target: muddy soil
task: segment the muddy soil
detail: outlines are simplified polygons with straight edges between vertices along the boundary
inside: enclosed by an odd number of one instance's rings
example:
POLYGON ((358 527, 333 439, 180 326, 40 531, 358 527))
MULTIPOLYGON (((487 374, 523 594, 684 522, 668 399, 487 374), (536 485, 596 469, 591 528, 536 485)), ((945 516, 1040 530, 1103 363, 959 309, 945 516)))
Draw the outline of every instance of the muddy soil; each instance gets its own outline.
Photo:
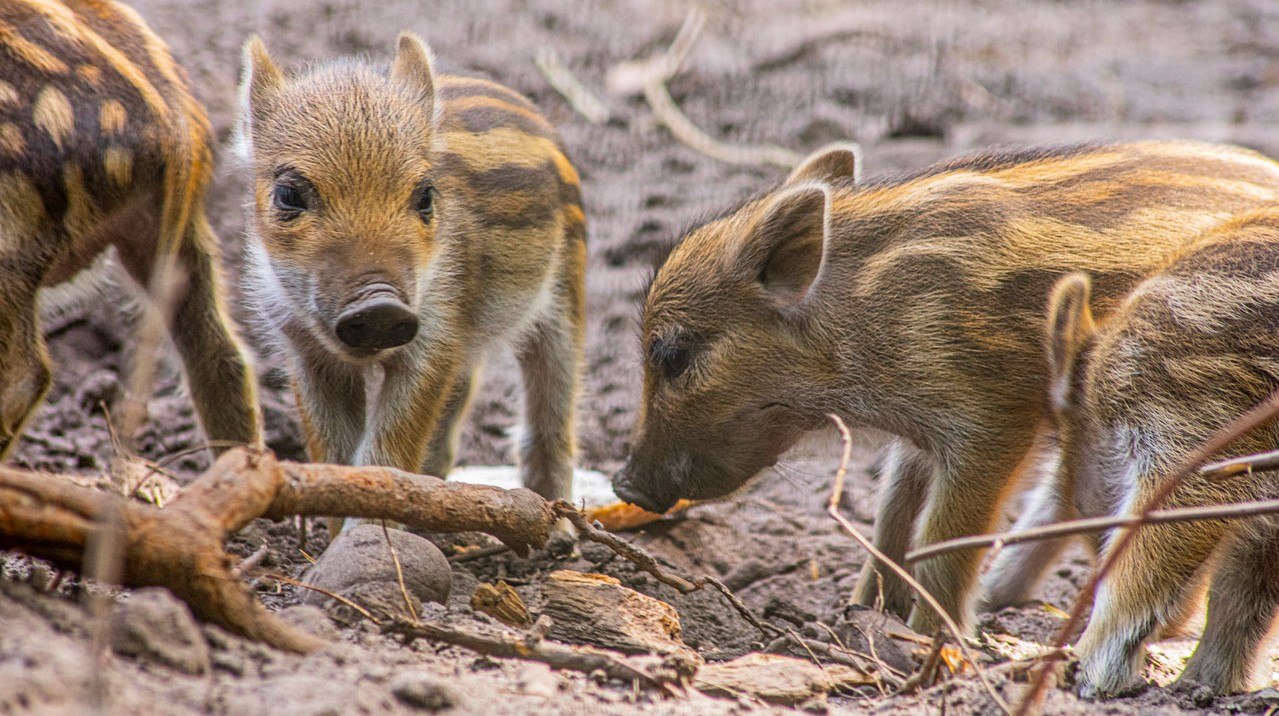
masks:
MULTIPOLYGON (((706 32, 670 91, 695 123, 730 142, 773 142, 803 153, 840 138, 862 142, 868 175, 909 170, 974 147, 990 144, 1158 136, 1236 141, 1279 157, 1279 133, 1269 130, 1279 111, 1279 5, 1270 0, 931 2, 723 0, 709 3, 706 32)), ((782 169, 721 164, 673 141, 638 98, 604 96, 614 119, 591 125, 552 89, 532 59, 540 48, 552 47, 587 86, 601 89, 608 66, 659 50, 672 40, 686 4, 645 0, 489 0, 261 2, 140 0, 135 3, 189 72, 197 95, 208 105, 221 147, 210 215, 225 244, 228 277, 236 279, 245 189, 226 145, 233 122, 239 46, 250 33, 261 33, 278 60, 289 65, 350 53, 386 57, 399 29, 413 29, 431 42, 443 71, 495 78, 529 95, 560 128, 583 178, 590 235, 588 346, 579 423, 581 465, 610 472, 624 460, 638 386, 637 304, 655 259, 686 227, 781 179, 782 169)), ((117 627, 175 624, 150 641, 105 658, 91 647, 103 627, 75 598, 73 585, 45 595, 26 583, 43 581, 26 560, 10 557, 0 580, 0 712, 82 713, 96 705, 111 713, 393 713, 451 709, 456 713, 733 713, 771 708, 732 700, 662 701, 618 685, 419 642, 408 648, 360 623, 339 628, 288 590, 263 590, 267 604, 339 641, 336 647, 306 658, 276 652, 197 624, 164 594, 124 595, 138 601, 117 627)), ((633 537, 676 567, 722 576, 755 611, 784 607, 832 623, 863 559, 822 511, 839 451, 830 436, 818 436, 732 501, 698 507, 633 537)), ((128 304, 122 293, 63 315, 46 327, 58 381, 16 454, 18 465, 91 474, 109 466, 114 452, 101 405, 115 402, 134 339, 128 304)), ((604 572, 678 607, 688 642, 709 660, 728 659, 751 648, 758 636, 709 593, 678 597, 598 548, 583 547, 576 552, 521 560, 508 555, 454 565, 454 592, 442 617, 462 625, 475 622, 466 602, 476 581, 504 577, 536 605, 540 579, 557 567, 604 572)), ((463 465, 510 462, 509 429, 518 421, 518 375, 509 356, 491 362, 460 452, 463 465)), ((1052 713, 1215 713, 1265 711, 1279 694, 1207 700, 1155 688, 1100 706, 1056 690, 1047 704, 1052 713)), ((168 363, 161 372, 140 446, 146 458, 161 460, 199 444, 197 431, 175 367, 168 363)), ((992 706, 969 679, 917 695, 883 700, 871 693, 833 697, 825 707, 835 713, 990 713, 992 706)), ((263 354, 259 363, 270 445, 284 457, 303 458, 299 429, 278 358, 263 354)), ((1037 604, 984 617, 981 630, 1018 648, 1046 639, 1061 621, 1057 610, 1037 604)), ((294 524, 259 523, 235 540, 245 555, 265 541, 272 547, 264 567, 296 576, 305 565, 294 524)), ((1039 590, 1045 604, 1065 609, 1088 572, 1086 554, 1073 549, 1039 590)), ((867 527, 875 505, 869 452, 860 451, 846 507, 867 527)), ((1147 673, 1161 684, 1175 676, 1193 641, 1158 644, 1147 673)), ((181 477, 208 463, 198 451, 167 463, 181 477)), ((324 530, 316 528, 308 549, 323 547, 324 530)), ((1023 684, 1000 686, 1011 699, 1023 684)))

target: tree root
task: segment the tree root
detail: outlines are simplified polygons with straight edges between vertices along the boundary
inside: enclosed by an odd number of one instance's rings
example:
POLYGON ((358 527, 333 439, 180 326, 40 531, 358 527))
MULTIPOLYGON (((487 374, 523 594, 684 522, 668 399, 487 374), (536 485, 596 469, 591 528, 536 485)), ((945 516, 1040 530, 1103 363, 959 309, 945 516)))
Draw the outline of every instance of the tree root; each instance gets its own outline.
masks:
POLYGON ((555 517, 549 504, 532 492, 453 483, 388 468, 283 463, 270 454, 241 448, 225 452, 208 471, 160 508, 84 487, 51 475, 0 466, 0 549, 13 549, 48 560, 62 568, 82 570, 86 547, 102 525, 112 525, 123 567, 120 581, 126 587, 164 586, 189 605, 196 616, 241 635, 289 651, 305 653, 325 646, 325 641, 289 626, 265 609, 247 585, 235 576, 236 560, 223 549, 225 540, 257 517, 280 519, 297 515, 384 518, 433 532, 481 531, 493 535, 521 555, 545 544, 555 517))

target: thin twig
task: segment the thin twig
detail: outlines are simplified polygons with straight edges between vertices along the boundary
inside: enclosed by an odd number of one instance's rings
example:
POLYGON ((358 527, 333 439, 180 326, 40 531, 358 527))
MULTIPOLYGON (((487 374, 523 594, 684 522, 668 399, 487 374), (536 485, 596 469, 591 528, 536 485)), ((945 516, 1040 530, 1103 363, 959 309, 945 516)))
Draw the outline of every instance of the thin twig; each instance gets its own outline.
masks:
POLYGON ((934 639, 928 654, 920 669, 903 684, 899 694, 911 694, 932 685, 946 639, 940 635, 934 639))
POLYGON ((713 138, 701 129, 681 111, 671 96, 664 82, 655 82, 644 88, 644 95, 654 114, 676 139, 698 152, 725 163, 740 165, 756 165, 767 164, 788 169, 797 166, 804 157, 800 154, 772 144, 752 145, 732 145, 713 138))
POLYGON ((402 567, 397 551, 392 543, 385 518, 380 521, 385 540, 390 552, 396 572, 399 588, 406 607, 407 613, 415 624, 418 620, 418 615, 407 590, 402 567))
POLYGON ((351 600, 329 590, 276 573, 268 573, 261 576, 315 592, 335 600, 353 609, 362 616, 375 624, 382 624, 370 611, 351 600))
POLYGON ((1018 706, 1016 716, 1027 716, 1038 706, 1049 675, 1055 663, 1061 660, 1061 650, 1080 624, 1084 611, 1092 602, 1097 587, 1130 544, 1139 530, 1149 522, 1150 516, 1188 476, 1195 473, 1198 468, 1239 438, 1269 422, 1279 413, 1279 392, 1276 393, 1221 430, 1178 465, 1151 496, 1145 500, 1137 512, 1137 521, 1128 527, 1120 530, 1104 557, 1074 601, 1068 619, 1055 636, 1052 647, 1055 651, 1045 657, 1032 685, 1018 706))
POLYGON ((1218 480, 1235 476, 1241 474, 1250 474, 1270 470, 1279 469, 1279 450, 1274 450, 1217 462, 1206 465, 1198 470, 1199 475, 1210 480, 1218 480))
POLYGON ((560 93, 573 109, 593 124, 602 124, 610 118, 611 112, 599 98, 580 82, 552 47, 548 46, 538 51, 534 59, 536 65, 543 73, 552 87, 560 93))
POLYGON ((552 505, 556 517, 568 520, 577 530, 580 537, 606 546, 662 583, 675 589, 682 594, 687 594, 700 589, 702 585, 670 573, 663 569, 654 557, 644 550, 590 523, 586 516, 566 501, 558 501, 552 505))
POLYGON ((863 535, 839 512, 839 503, 843 492, 848 466, 851 456, 852 437, 845 423, 837 414, 828 415, 842 434, 843 448, 840 465, 836 473, 827 511, 844 529, 847 533, 876 559, 909 585, 939 617, 955 641, 965 660, 969 663, 988 694, 999 708, 1006 714, 1010 713, 1009 706, 996 691, 964 640, 962 632, 949 614, 931 593, 920 584, 910 573, 881 551, 863 535))
POLYGON ((233 577, 240 578, 246 573, 258 567, 269 553, 269 545, 264 542, 256 551, 236 565, 231 571, 233 577))
POLYGON ((1189 507, 1150 511, 1143 520, 1142 515, 1127 515, 1064 521, 1022 531, 986 534, 954 539, 925 546, 911 551, 904 557, 907 563, 919 562, 952 552, 994 546, 1000 546, 1058 538, 1118 528, 1148 524, 1241 519, 1254 516, 1279 513, 1279 498, 1218 505, 1189 507))

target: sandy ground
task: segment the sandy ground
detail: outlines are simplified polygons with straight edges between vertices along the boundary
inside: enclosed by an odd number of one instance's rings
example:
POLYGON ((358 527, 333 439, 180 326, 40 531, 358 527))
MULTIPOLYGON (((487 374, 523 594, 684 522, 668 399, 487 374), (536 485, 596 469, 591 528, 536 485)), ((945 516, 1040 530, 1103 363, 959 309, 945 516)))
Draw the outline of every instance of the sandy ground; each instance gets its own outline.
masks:
MULTIPOLYGON (((706 33, 670 92, 699 125, 728 142, 774 142, 803 153, 840 138, 862 142, 868 175, 902 171, 985 144, 1158 136, 1237 141, 1279 157, 1279 134, 1267 130, 1279 110, 1279 5, 1268 0, 947 2, 709 1, 706 33)), ((260 2, 144 0, 135 3, 189 71, 224 146, 231 132, 239 46, 250 33, 261 33, 278 60, 289 65, 354 52, 386 57, 398 30, 409 28, 429 39, 444 71, 491 77, 528 94, 560 128, 583 178, 590 236, 588 347, 579 422, 581 465, 609 472, 624 460, 640 373, 635 332, 637 302, 655 256, 687 227, 782 178, 780 168, 726 166, 674 142, 639 99, 604 96, 615 118, 599 126, 585 121, 551 88, 532 60, 539 47, 553 47, 587 86, 600 88, 609 65, 655 52, 671 40, 684 14, 684 3, 614 0, 585 3, 503 0, 260 2)), ((339 637, 340 645, 307 658, 285 655, 182 620, 180 609, 163 595, 146 594, 124 623, 186 623, 137 655, 94 660, 90 646, 100 624, 67 591, 43 595, 24 583, 31 565, 10 557, 0 580, 0 712, 81 713, 96 703, 110 713, 403 713, 449 702, 460 713, 729 713, 768 707, 702 697, 666 702, 613 685, 422 643, 407 648, 361 625, 336 630, 290 591, 264 595, 271 607, 339 637)), ((731 502, 698 507, 684 518, 656 526, 635 538, 679 568, 723 576, 754 610, 791 604, 816 621, 834 621, 863 558, 822 512, 838 452, 833 440, 820 436, 731 502)), ((108 466, 113 452, 99 401, 112 401, 132 344, 129 320, 114 299, 83 308, 47 326, 58 382, 15 457, 18 465, 92 473, 108 466)), ((688 641, 710 660, 728 658, 750 648, 754 634, 708 595, 679 597, 596 549, 523 561, 507 555, 456 566, 447 618, 464 624, 474 620, 465 603, 476 580, 504 576, 536 604, 539 578, 553 567, 603 571, 678 607, 688 641)), ((506 356, 492 361, 467 429, 460 461, 473 465, 510 462, 508 432, 519 410, 518 374, 506 356)), ((1207 701, 1154 688, 1100 707, 1056 690, 1047 705, 1053 713, 1261 712, 1279 701, 1255 696, 1207 701)), ((881 701, 867 694, 832 697, 828 708, 835 713, 990 713, 991 705, 967 679, 917 695, 881 701)), ((158 460, 198 443, 192 413, 172 365, 161 376, 141 445, 145 456, 158 460)), ((245 186, 224 148, 209 213, 226 246, 229 277, 236 278, 245 186)), ((285 457, 302 458, 298 427, 277 358, 259 360, 271 446, 285 457)), ((1043 641, 1060 623, 1054 611, 1038 604, 984 617, 983 632, 1043 641)), ((262 523, 236 541, 246 554, 265 539, 272 547, 268 568, 297 574, 304 564, 292 525, 262 523)), ((1073 549, 1040 589, 1046 603, 1065 608, 1088 572, 1085 553, 1073 549)), ((859 454, 847 506, 864 525, 873 513, 874 485, 867 455, 859 454)), ((1175 675, 1191 642, 1160 644, 1148 673, 1163 683, 1175 675)), ((170 465, 186 476, 203 467, 207 458, 191 453, 170 465)), ((1015 683, 1001 686, 1010 699, 1023 685, 1015 683)))

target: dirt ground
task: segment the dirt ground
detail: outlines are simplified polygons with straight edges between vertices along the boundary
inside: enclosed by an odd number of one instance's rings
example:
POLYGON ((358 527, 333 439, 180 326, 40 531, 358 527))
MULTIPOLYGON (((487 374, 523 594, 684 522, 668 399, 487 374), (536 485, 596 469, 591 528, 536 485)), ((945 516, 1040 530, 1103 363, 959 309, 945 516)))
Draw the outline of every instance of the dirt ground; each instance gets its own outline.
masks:
MULTIPOLYGON (((861 142, 869 175, 903 171, 985 144, 1144 137, 1185 137, 1238 142, 1279 157, 1279 132, 1268 131, 1279 114, 1279 4, 1272 0, 1090 1, 711 0, 705 34, 669 90, 691 118, 712 135, 730 142, 773 142, 802 153, 841 138, 861 142)), ((636 322, 638 300, 655 256, 687 227, 782 178, 781 168, 730 166, 674 142, 640 99, 607 96, 602 89, 608 66, 660 50, 674 37, 687 4, 652 0, 419 0, 284 2, 139 0, 134 3, 190 73, 196 94, 208 105, 222 150, 209 213, 225 244, 229 277, 235 282, 245 192, 225 145, 232 129, 240 44, 252 33, 261 33, 277 60, 290 65, 356 52, 386 58, 399 29, 413 29, 431 42, 441 70, 493 78, 524 92, 558 125, 583 179, 590 236, 588 344, 579 423, 581 465, 610 473, 625 459, 640 374, 636 322), (532 59, 544 47, 552 47, 581 80, 604 96, 614 119, 591 125, 552 89, 532 59)), ((288 590, 264 596, 271 607, 338 638, 338 646, 305 658, 282 654, 182 619, 180 609, 162 593, 127 595, 138 628, 173 618, 179 625, 134 655, 92 656, 98 621, 64 589, 53 595, 32 589, 29 562, 8 557, 0 583, 0 713, 267 713, 282 710, 297 714, 404 713, 450 704, 455 713, 740 713, 773 707, 705 697, 669 702, 620 686, 419 642, 408 648, 362 624, 338 629, 288 590)), ((702 506, 634 537, 678 568, 722 576, 755 611, 797 609, 801 622, 834 622, 864 558, 823 512, 839 450, 830 436, 818 436, 732 501, 702 506)), ((114 453, 99 402, 116 399, 133 338, 125 301, 112 299, 71 312, 46 326, 58 382, 16 454, 17 465, 90 474, 106 469, 114 453)), ((540 577, 556 567, 609 573, 678 607, 688 643, 709 660, 728 659, 750 648, 757 635, 708 593, 679 597, 597 548, 524 560, 508 555, 454 565, 454 591, 443 617, 461 625, 476 621, 466 604, 476 581, 504 576, 535 605, 540 577)), ((462 464, 509 463, 509 431, 519 411, 518 375, 509 356, 492 361, 464 437, 462 464)), ((1101 705, 1079 701, 1064 689, 1050 694, 1049 713, 1256 713, 1279 704, 1279 692, 1206 701, 1157 687, 1101 705)), ((994 707, 968 678, 917 695, 881 699, 871 693, 834 696, 823 707, 834 713, 990 713, 994 707)), ((172 364, 161 374, 140 449, 157 461, 199 443, 193 416, 172 364)), ((270 445, 283 457, 303 458, 298 425, 277 357, 259 361, 270 445)), ((1055 609, 1036 604, 983 617, 982 631, 999 639, 1045 640, 1060 622, 1055 609)), ((296 575, 304 566, 293 525, 260 523, 236 539, 243 554, 270 543, 267 568, 296 575)), ((1087 556, 1075 548, 1040 588, 1044 603, 1065 609, 1087 575, 1087 556)), ((869 454, 859 454, 847 506, 867 528, 875 505, 869 454)), ((1158 644, 1147 673, 1162 684, 1175 676, 1193 641, 1158 644)), ((193 475, 208 459, 194 452, 170 463, 179 474, 193 475)), ((1024 684, 999 687, 1011 699, 1024 684)))

